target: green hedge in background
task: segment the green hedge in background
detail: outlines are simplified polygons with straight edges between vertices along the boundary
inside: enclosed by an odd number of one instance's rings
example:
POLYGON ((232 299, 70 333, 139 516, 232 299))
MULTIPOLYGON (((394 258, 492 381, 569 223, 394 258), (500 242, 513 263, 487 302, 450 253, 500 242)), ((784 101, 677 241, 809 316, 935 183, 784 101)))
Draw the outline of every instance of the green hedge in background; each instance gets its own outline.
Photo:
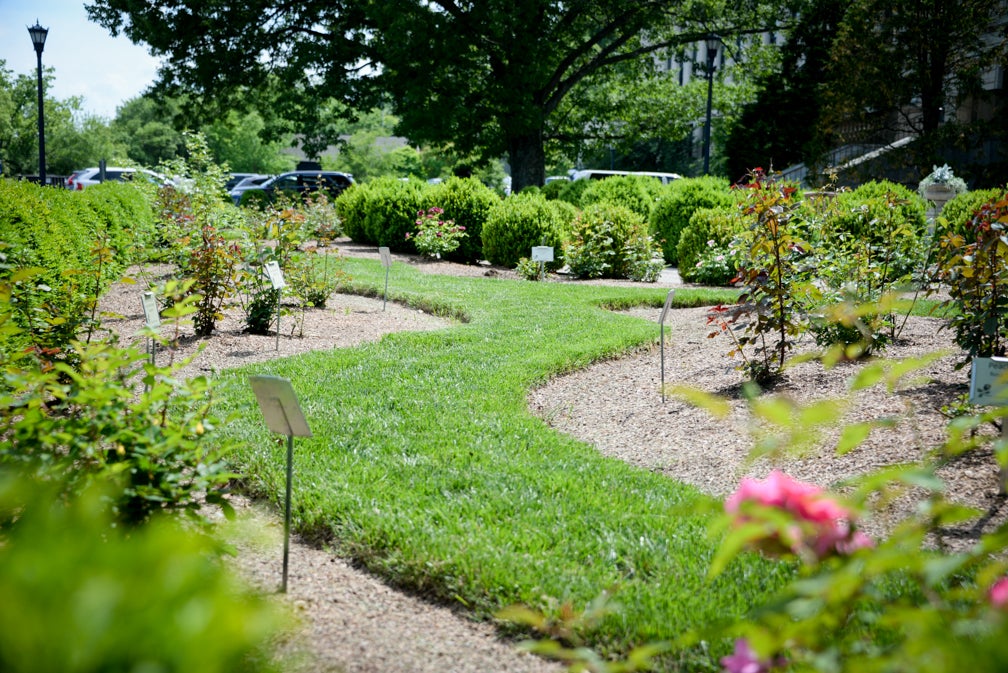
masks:
POLYGON ((0 179, 0 281, 9 281, 2 290, 12 318, 23 330, 4 332, 0 339, 0 350, 9 353, 24 353, 29 347, 59 354, 77 334, 93 309, 95 299, 133 262, 140 261, 152 245, 155 230, 153 213, 148 198, 142 190, 131 184, 106 184, 78 192, 42 186, 22 181, 0 179))
POLYGON ((501 200, 495 192, 477 179, 453 177, 439 184, 424 188, 423 200, 424 208, 438 207, 444 210, 443 219, 454 221, 456 225, 465 227, 466 236, 462 239, 458 248, 446 256, 448 260, 472 263, 484 258, 482 235, 483 226, 490 212, 501 200))
POLYGON ((521 259, 531 257, 531 248, 535 246, 549 246, 554 248, 554 262, 551 269, 561 265, 561 250, 563 242, 564 219, 557 208, 541 194, 528 194, 520 193, 501 202, 492 209, 483 228, 483 242, 485 258, 493 264, 514 268, 521 259))
POLYGON ((13 269, 35 267, 42 269, 38 280, 57 290, 63 284, 69 272, 87 271, 92 268, 96 257, 96 244, 106 246, 111 254, 102 273, 102 280, 107 283, 116 278, 127 265, 139 261, 153 240, 155 225, 150 202, 143 191, 132 185, 123 183, 107 183, 79 192, 40 186, 23 181, 0 179, 0 238, 8 267, 0 272, 0 277, 7 277, 13 269))
POLYGON ((668 192, 668 187, 658 179, 652 177, 636 175, 614 176, 599 180, 589 180, 589 185, 581 194, 580 203, 582 207, 600 203, 611 203, 625 207, 637 214, 646 221, 650 218, 653 209, 658 200, 668 192))
POLYGON ((732 193, 727 179, 710 176, 678 179, 670 184, 666 193, 655 205, 650 216, 650 230, 652 235, 662 248, 663 255, 666 262, 673 265, 679 265, 678 252, 678 244, 681 233, 689 224, 691 218, 696 211, 702 208, 728 207, 736 203, 737 197, 732 193))

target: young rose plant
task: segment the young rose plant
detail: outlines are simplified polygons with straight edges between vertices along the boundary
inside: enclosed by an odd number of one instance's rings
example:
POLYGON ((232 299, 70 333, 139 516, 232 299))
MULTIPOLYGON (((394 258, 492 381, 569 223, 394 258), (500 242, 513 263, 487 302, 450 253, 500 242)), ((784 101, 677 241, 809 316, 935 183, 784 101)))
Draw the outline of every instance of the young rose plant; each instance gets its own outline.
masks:
MULTIPOLYGON (((725 633, 736 640, 735 653, 719 660, 726 673, 765 673, 788 670, 831 672, 896 671, 943 673, 950 671, 1002 671, 1008 656, 1008 560, 1008 526, 987 523, 987 516, 949 501, 938 470, 957 457, 981 447, 992 451, 1000 465, 1008 458, 1008 444, 970 431, 995 420, 1004 420, 1005 410, 993 410, 969 419, 959 418, 950 427, 946 441, 919 463, 889 467, 847 481, 844 501, 818 486, 797 481, 778 471, 761 480, 747 479, 726 500, 719 530, 724 533, 722 546, 711 565, 711 576, 719 574, 731 562, 745 562, 739 555, 751 550, 796 561, 794 580, 767 604, 753 607, 752 612, 725 633), (886 504, 906 495, 912 487, 917 504, 906 518, 887 526, 885 534, 873 542, 855 529, 859 514, 885 510, 886 504), (965 533, 973 541, 961 545, 965 533)), ((887 386, 925 366, 880 362, 868 366, 852 384, 855 389, 888 378, 887 386)))
POLYGON ((441 219, 444 213, 443 209, 435 206, 425 210, 419 211, 416 223, 417 229, 415 233, 406 233, 406 240, 412 240, 418 252, 426 256, 438 258, 457 249, 466 234, 464 226, 456 225, 452 219, 445 220, 441 219))

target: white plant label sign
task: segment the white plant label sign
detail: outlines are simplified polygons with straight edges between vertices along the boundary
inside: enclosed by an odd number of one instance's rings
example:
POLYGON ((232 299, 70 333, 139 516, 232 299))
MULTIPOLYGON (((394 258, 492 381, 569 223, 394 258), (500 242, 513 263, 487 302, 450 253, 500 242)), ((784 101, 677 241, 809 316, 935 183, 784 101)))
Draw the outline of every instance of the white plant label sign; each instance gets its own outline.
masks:
POLYGON ((554 261, 554 249, 550 246, 533 246, 531 252, 531 260, 534 262, 550 262, 554 261))
POLYGON ((1008 406, 1008 357, 996 357, 984 358, 976 357, 972 359, 969 401, 974 404, 987 405, 1008 406))
POLYGON ((153 292, 148 291, 143 293, 141 298, 142 308, 144 313, 146 326, 152 329, 158 328, 161 324, 157 302, 153 292))
POLYGON ((271 260, 265 266, 265 270, 274 290, 278 290, 283 289, 286 285, 282 272, 277 261, 275 260, 271 260))

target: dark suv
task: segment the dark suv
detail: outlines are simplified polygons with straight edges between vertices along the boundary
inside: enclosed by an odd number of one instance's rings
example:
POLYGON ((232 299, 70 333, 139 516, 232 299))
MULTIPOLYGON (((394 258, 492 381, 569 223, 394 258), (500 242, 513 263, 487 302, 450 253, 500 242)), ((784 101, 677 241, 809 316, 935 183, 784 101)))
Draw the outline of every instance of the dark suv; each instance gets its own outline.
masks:
POLYGON ((326 171, 303 170, 280 174, 258 186, 249 188, 242 193, 241 200, 243 204, 251 200, 265 199, 271 201, 275 199, 278 193, 283 193, 291 195, 300 195, 323 190, 333 197, 337 196, 354 183, 352 175, 346 173, 326 171))

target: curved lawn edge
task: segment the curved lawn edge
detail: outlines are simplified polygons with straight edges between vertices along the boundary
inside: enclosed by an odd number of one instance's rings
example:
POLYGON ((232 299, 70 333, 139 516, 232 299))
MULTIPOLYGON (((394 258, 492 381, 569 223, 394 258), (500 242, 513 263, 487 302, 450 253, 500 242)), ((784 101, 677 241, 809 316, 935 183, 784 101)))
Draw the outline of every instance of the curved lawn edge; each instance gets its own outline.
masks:
MULTIPOLYGON (((589 446, 551 430, 527 410, 526 392, 549 377, 656 341, 655 324, 602 310, 602 305, 662 305, 663 289, 537 283, 428 275, 404 270, 390 283, 389 298, 446 307, 470 321, 433 332, 389 334, 379 342, 328 353, 312 353, 227 373, 221 391, 224 406, 238 415, 224 430, 239 446, 233 458, 252 491, 280 503, 285 479, 282 448, 266 431, 244 377, 264 372, 290 378, 315 435, 295 444, 294 528, 308 537, 324 541, 394 584, 464 608, 481 619, 509 604, 520 603, 555 615, 565 601, 581 609, 607 589, 621 608, 587 633, 589 644, 603 652, 619 654, 647 641, 673 641, 743 614, 792 576, 789 567, 748 556, 711 582, 705 575, 717 543, 708 536, 706 523, 719 504, 689 486, 600 455, 589 446)), ((356 289, 384 286, 384 272, 378 264, 358 260, 351 271, 356 289)), ((729 649, 720 640, 707 653, 699 648, 676 651, 671 658, 704 665, 729 649)))

